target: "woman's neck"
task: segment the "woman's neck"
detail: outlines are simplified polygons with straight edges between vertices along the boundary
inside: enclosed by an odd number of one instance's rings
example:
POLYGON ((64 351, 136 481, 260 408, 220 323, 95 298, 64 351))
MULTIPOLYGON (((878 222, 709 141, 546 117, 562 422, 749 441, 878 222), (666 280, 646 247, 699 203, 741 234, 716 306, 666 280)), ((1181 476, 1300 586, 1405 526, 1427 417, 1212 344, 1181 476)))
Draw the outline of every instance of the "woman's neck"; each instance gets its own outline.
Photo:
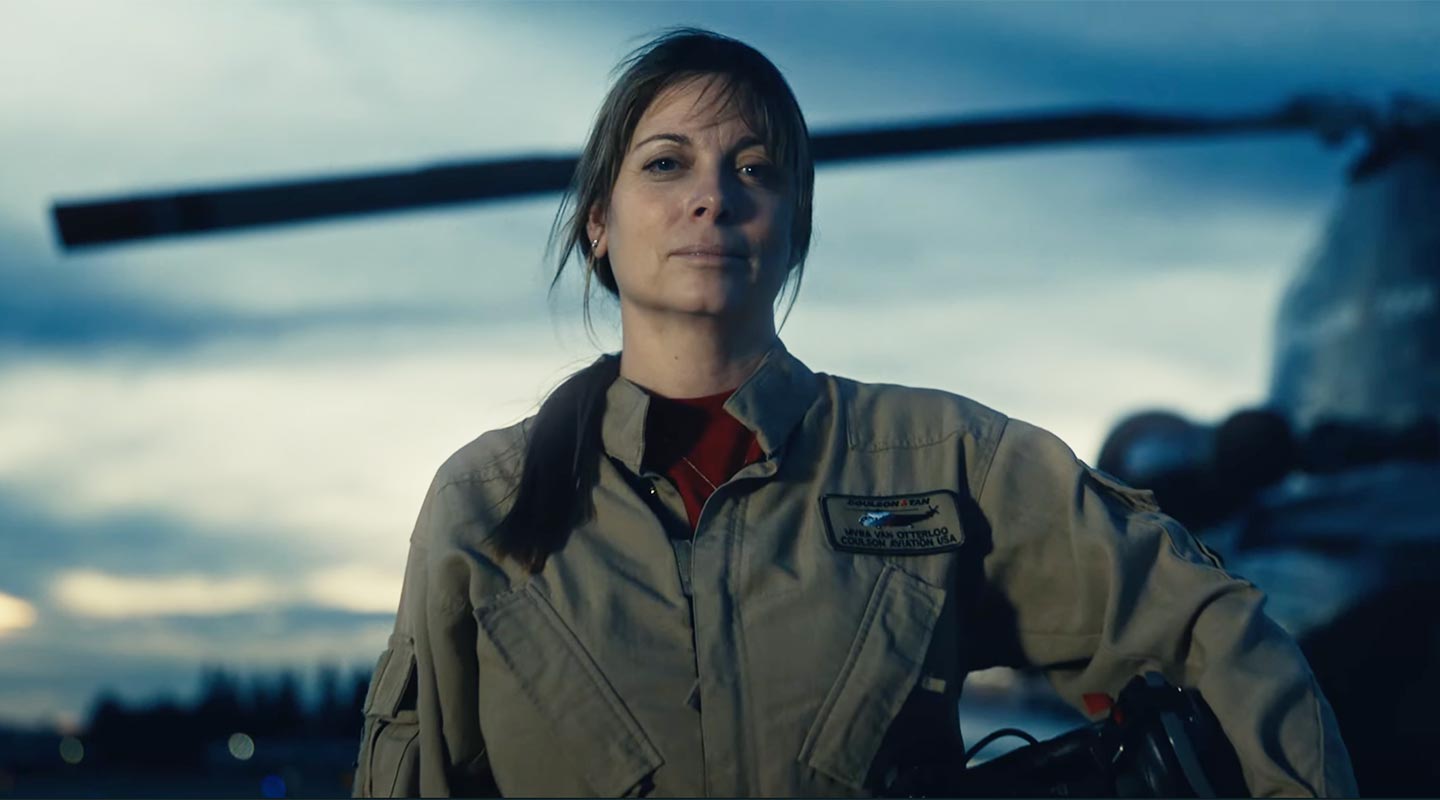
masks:
POLYGON ((750 320, 693 315, 663 315, 625 314, 622 308, 622 348, 620 374, 628 380, 663 397, 688 398, 718 394, 737 387, 751 375, 777 340, 772 317, 750 320))

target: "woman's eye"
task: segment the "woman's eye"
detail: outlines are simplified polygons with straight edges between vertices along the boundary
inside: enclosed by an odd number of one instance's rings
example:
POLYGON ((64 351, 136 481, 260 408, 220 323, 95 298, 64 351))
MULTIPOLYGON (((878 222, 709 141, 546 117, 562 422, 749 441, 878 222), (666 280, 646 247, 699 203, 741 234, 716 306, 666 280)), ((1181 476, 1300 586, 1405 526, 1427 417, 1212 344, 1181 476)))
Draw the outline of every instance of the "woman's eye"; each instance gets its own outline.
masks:
POLYGON ((667 157, 662 157, 651 161, 644 166, 644 169, 651 172, 664 173, 672 172, 679 167, 679 163, 675 159, 667 157))
POLYGON ((775 168, 768 164, 759 163, 745 165, 740 167, 740 171, 748 177, 764 182, 768 182, 774 178, 776 173, 775 168))

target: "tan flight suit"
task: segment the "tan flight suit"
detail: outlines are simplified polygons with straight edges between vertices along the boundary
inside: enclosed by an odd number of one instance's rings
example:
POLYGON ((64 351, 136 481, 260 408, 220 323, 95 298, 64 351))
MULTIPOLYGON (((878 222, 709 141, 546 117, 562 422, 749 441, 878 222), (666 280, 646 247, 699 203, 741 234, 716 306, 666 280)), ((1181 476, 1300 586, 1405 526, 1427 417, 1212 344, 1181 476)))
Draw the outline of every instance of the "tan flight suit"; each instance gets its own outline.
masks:
POLYGON ((1132 490, 1086 468, 1056 436, 952 394, 818 376, 778 346, 724 407, 756 434, 765 456, 724 483, 705 505, 692 541, 681 497, 666 478, 641 472, 647 393, 621 378, 608 390, 595 520, 577 529, 534 577, 497 557, 489 538, 514 486, 525 423, 484 434, 445 462, 431 485, 413 534, 396 627, 371 684, 355 788, 359 795, 474 795, 494 784, 506 795, 865 796, 893 767, 958 756, 957 698, 966 672, 999 664, 1042 666, 1065 699, 1081 709, 1083 692, 1116 693, 1132 677, 1149 668, 1203 692, 1242 759, 1246 782, 1257 795, 1355 795, 1356 783, 1332 713, 1294 641, 1261 612, 1264 596, 1250 582, 1226 574, 1180 525, 1157 511, 1149 493, 1132 490))

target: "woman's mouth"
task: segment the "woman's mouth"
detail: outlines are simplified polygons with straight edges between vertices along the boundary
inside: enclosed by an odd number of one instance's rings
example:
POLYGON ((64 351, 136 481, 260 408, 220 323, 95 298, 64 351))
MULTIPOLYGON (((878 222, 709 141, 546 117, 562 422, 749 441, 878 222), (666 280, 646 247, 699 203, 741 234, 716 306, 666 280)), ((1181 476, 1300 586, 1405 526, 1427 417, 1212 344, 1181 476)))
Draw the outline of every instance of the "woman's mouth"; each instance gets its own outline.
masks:
POLYGON ((699 263, 726 264, 746 261, 746 256, 736 251, 718 247, 695 247, 691 248, 682 248, 672 252, 672 256, 681 258, 687 261, 699 263))

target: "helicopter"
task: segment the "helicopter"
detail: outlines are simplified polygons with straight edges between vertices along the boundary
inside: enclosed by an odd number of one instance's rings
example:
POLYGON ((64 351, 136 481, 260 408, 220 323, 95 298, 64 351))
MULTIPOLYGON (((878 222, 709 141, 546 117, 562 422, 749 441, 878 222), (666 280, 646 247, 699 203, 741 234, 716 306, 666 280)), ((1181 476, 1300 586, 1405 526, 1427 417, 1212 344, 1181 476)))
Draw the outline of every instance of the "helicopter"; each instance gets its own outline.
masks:
POLYGON ((1347 192, 1329 220, 1324 235, 1288 288, 1279 309, 1269 399, 1263 406, 1238 410, 1216 424, 1202 424, 1158 408, 1134 414, 1118 423, 1103 444, 1097 466, 1134 485, 1151 487, 1164 508, 1226 557, 1227 568, 1256 582, 1269 596, 1267 612, 1298 638, 1341 722, 1362 792, 1392 796, 1432 795, 1440 785, 1440 773, 1428 748, 1440 702, 1440 592, 1433 576, 1440 567, 1440 510, 1430 501, 1440 484, 1440 228, 1440 117, 1433 106, 1402 102, 1349 170, 1347 192))
MULTIPOLYGON (((1226 568, 1257 583, 1270 597, 1267 610, 1298 639, 1341 723, 1362 792, 1394 796, 1432 794, 1440 784, 1440 769, 1425 746, 1436 739, 1429 727, 1440 713, 1440 594, 1433 577, 1440 565, 1440 510, 1426 501, 1440 485, 1440 218, 1440 109, 1415 97, 1397 97, 1384 109, 1344 96, 1304 95, 1262 111, 1224 116, 1163 113, 1120 108, 1083 109, 921 121, 815 133, 811 145, 817 166, 884 158, 1123 140, 1218 136, 1315 135, 1334 147, 1358 139, 1363 146, 1348 168, 1346 191, 1317 246, 1289 286, 1278 313, 1269 400, 1216 423, 1197 422, 1163 409, 1141 411, 1121 421, 1106 438, 1095 466, 1132 485, 1153 490, 1162 506, 1224 557, 1226 568)), ((578 158, 573 155, 527 155, 349 175, 56 202, 51 212, 60 247, 69 253, 123 243, 532 196, 566 190, 578 158)))

